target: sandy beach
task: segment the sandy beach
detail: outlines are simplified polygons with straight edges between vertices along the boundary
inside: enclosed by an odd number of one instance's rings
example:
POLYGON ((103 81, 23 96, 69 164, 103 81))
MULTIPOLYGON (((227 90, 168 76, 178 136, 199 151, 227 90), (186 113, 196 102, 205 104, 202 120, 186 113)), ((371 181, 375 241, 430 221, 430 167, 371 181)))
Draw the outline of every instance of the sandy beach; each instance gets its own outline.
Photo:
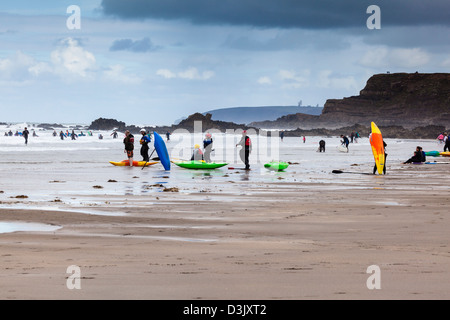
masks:
MULTIPOLYGON (((326 155, 316 153, 315 141, 301 146, 303 153, 281 146, 282 157, 295 160, 285 172, 268 173, 254 163, 250 172, 224 168, 208 172, 197 172, 175 167, 168 173, 156 165, 145 169, 113 167, 100 158, 86 160, 94 163, 84 177, 81 170, 84 162, 75 159, 72 167, 63 159, 56 169, 44 169, 46 158, 33 159, 42 170, 20 171, 18 178, 21 183, 5 182, 9 174, 5 159, 1 164, 0 224, 18 230, 0 233, 1 253, 0 299, 152 299, 175 300, 186 299, 239 300, 396 299, 449 299, 450 265, 448 199, 449 160, 442 157, 432 159, 443 163, 432 165, 404 165, 400 160, 406 160, 405 150, 410 150, 418 141, 389 141, 388 174, 384 176, 363 174, 371 171, 374 163, 366 144, 352 145, 353 159, 338 161, 351 156, 329 148, 326 155), (367 268, 373 265, 380 267, 380 289, 369 289, 367 268), (68 272, 68 266, 76 266, 80 269, 79 288, 68 288, 72 273, 68 272), (337 161, 324 165, 312 164, 317 157, 328 157, 337 161), (331 169, 339 169, 349 173, 332 174, 331 169), (22 223, 31 227, 25 231, 22 223), (309 163, 307 152, 313 157, 309 163), (101 174, 96 165, 104 169, 101 174)), ((421 141, 428 149, 435 145, 435 141, 421 141)), ((297 144, 296 140, 287 139, 286 143, 297 144)), ((114 147, 109 152, 120 155, 114 147)))

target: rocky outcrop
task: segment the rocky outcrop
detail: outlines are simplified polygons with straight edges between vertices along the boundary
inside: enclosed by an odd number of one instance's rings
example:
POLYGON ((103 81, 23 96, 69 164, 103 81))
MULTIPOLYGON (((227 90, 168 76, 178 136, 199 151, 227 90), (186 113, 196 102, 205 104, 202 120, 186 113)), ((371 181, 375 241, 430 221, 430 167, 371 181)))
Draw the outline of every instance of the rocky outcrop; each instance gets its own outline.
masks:
MULTIPOLYGON (((168 131, 172 132, 178 129, 183 129, 193 133, 196 128, 196 122, 201 122, 201 129, 202 131, 214 129, 224 133, 226 130, 230 130, 256 128, 248 126, 244 124, 238 124, 231 122, 217 121, 211 120, 211 114, 204 115, 200 113, 195 113, 180 122, 176 125, 168 126, 149 126, 142 128, 148 131, 155 131, 159 133, 165 133, 168 131)), ((137 127, 134 125, 126 125, 124 122, 113 119, 108 119, 100 118, 93 121, 88 128, 90 130, 117 130, 121 132, 128 130, 134 134, 139 133, 141 127, 137 127)))
POLYGON ((126 129, 126 125, 124 122, 113 119, 100 118, 95 120, 94 120, 88 128, 90 130, 111 130, 116 129, 119 131, 125 131, 126 129))
POLYGON ((432 74, 416 73, 396 73, 394 74, 378 74, 371 77, 359 95, 341 99, 330 99, 326 101, 321 115, 317 117, 300 114, 285 116, 273 121, 257 122, 250 125, 265 128, 299 128, 308 129, 324 127, 329 128, 337 128, 357 124, 368 125, 372 121, 376 122, 378 126, 400 126, 410 129, 421 126, 435 125, 446 126, 450 123, 450 73, 436 73, 432 74))

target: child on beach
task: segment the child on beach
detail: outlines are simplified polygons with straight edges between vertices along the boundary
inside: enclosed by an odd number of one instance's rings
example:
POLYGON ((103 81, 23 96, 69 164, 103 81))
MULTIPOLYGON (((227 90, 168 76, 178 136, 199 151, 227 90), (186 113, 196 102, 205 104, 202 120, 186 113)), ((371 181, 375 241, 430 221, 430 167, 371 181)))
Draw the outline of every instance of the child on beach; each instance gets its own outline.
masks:
POLYGON ((192 155, 191 160, 200 161, 204 160, 203 153, 200 148, 200 145, 196 144, 194 147, 194 150, 192 155))

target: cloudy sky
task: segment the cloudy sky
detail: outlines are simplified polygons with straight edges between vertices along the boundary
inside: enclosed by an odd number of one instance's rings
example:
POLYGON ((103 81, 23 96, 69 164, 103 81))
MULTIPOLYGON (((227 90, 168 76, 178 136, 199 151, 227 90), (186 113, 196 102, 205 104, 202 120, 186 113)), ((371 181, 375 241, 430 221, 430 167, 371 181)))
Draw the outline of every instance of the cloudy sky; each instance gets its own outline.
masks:
POLYGON ((99 117, 112 118, 131 124, 171 124, 181 117, 218 108, 244 106, 297 105, 301 99, 303 105, 321 106, 329 99, 358 95, 369 77, 376 73, 395 72, 450 72, 450 0, 438 0, 228 0, 16 0, 0 2, 0 122, 90 123, 99 117), (370 4, 380 7, 379 21, 373 11, 366 12, 370 4), (73 4, 80 9, 79 19, 76 11, 68 10, 73 4), (381 29, 367 28, 377 22, 381 29))

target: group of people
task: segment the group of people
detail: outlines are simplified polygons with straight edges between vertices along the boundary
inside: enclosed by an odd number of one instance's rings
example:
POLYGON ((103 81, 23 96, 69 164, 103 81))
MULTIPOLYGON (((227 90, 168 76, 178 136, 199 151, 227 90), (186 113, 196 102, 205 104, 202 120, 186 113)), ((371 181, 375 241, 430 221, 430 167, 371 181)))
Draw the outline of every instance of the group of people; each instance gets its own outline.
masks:
POLYGON ((447 132, 442 132, 437 138, 438 141, 444 144, 444 152, 450 151, 450 140, 447 132))
MULTIPOLYGON (((24 138, 26 146, 28 143, 28 138, 30 134, 30 133, 26 126, 23 131, 19 132, 18 129, 13 135, 13 133, 10 129, 9 132, 5 132, 4 136, 8 137, 11 136, 21 136, 24 138)), ((32 132, 33 130, 32 136, 34 137, 38 137, 38 136, 34 130, 33 128, 32 132)))
POLYGON ((417 146, 413 156, 403 163, 405 164, 412 163, 419 163, 426 162, 426 154, 421 146, 417 146))
MULTIPOLYGON (((199 144, 195 144, 193 152, 191 157, 191 161, 204 161, 208 163, 212 162, 211 158, 211 154, 213 150, 213 139, 211 133, 207 132, 203 141, 203 151, 199 144)), ((247 135, 247 131, 244 130, 240 141, 236 145, 236 147, 241 146, 240 155, 242 162, 244 162, 246 171, 250 169, 249 156, 252 150, 252 145, 251 138, 247 135)), ((124 145, 124 153, 126 153, 131 167, 132 166, 134 154, 134 135, 129 130, 125 130, 125 137, 123 141, 124 145)), ((140 140, 141 147, 140 152, 143 159, 142 161, 148 162, 150 161, 149 150, 149 143, 151 143, 151 135, 147 133, 145 129, 141 129, 140 133, 142 136, 140 140)))
MULTIPOLYGON (((146 129, 140 129, 141 137, 140 141, 141 146, 140 153, 143 158, 142 162, 143 161, 148 162, 150 161, 149 150, 150 149, 149 144, 151 141, 151 137, 150 133, 147 134, 146 129)), ((134 136, 129 130, 125 130, 125 137, 123 141, 124 145, 124 153, 126 153, 129 161, 129 165, 131 166, 133 165, 134 149, 134 136)))

